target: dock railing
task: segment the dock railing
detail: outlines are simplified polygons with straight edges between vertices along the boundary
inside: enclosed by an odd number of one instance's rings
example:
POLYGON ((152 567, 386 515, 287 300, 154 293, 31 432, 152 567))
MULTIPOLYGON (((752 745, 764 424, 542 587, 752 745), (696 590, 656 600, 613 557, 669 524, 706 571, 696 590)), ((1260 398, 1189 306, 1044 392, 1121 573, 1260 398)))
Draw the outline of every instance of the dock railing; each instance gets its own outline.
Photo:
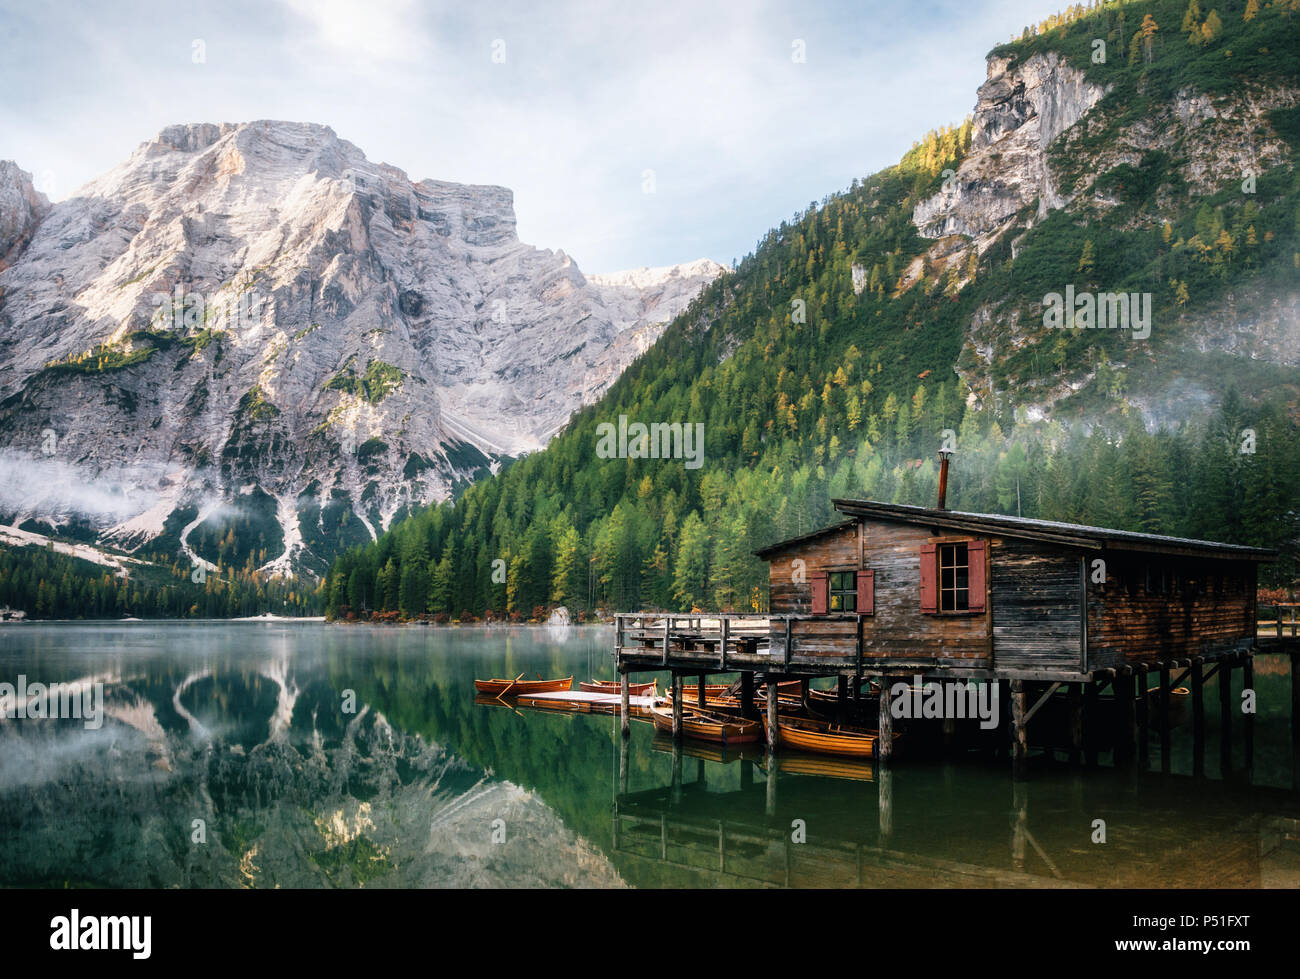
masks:
POLYGON ((615 661, 658 659, 660 666, 675 662, 699 663, 722 669, 741 663, 781 669, 796 661, 834 661, 843 665, 861 664, 863 658, 861 616, 852 613, 821 615, 774 615, 758 613, 653 613, 621 613, 616 616, 615 661))
POLYGON ((1300 638, 1300 602, 1278 602, 1276 603, 1261 603, 1262 608, 1272 608, 1276 615, 1271 619, 1257 619, 1257 638, 1300 638))

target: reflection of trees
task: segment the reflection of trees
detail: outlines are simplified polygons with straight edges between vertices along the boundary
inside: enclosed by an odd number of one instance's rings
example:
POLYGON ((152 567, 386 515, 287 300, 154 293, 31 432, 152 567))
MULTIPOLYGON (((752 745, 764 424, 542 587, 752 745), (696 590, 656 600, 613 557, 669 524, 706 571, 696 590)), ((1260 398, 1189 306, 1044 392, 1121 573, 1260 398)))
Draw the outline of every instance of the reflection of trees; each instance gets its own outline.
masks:
POLYGON ((356 715, 341 717, 335 689, 295 679, 287 657, 277 657, 244 675, 201 669, 167 683, 116 684, 105 691, 107 721, 99 732, 87 730, 78 722, 30 721, 0 725, 0 882, 9 885, 188 886, 542 886, 620 883, 607 861, 565 827, 537 796, 466 763, 433 741, 394 727, 381 712, 362 704, 356 715), (202 724, 189 709, 197 684, 208 679, 223 702, 215 723, 202 724), (264 724, 268 736, 252 746, 224 735, 264 724), (278 692, 272 705, 256 690, 258 677, 270 680, 278 692), (205 823, 206 843, 191 842, 197 818, 205 823), (493 821, 504 820, 505 842, 492 842, 493 821))

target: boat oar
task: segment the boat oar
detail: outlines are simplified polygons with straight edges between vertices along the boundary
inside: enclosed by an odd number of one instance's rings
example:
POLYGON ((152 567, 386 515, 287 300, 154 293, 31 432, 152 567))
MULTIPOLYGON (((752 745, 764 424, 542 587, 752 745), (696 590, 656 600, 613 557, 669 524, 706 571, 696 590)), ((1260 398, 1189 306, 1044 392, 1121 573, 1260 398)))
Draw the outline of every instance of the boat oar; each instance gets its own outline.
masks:
POLYGON ((513 680, 497 695, 497 699, 502 699, 506 693, 513 687, 516 682, 524 676, 524 672, 522 672, 513 680))

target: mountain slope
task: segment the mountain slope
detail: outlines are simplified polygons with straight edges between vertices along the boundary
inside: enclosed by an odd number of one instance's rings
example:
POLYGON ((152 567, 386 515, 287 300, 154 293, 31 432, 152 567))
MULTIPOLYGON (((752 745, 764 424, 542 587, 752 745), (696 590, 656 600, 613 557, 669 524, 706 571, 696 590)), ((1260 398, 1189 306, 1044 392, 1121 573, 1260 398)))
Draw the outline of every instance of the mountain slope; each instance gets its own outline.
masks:
POLYGON ((4 520, 101 536, 105 542, 204 562, 262 566, 266 571, 323 570, 340 547, 368 539, 407 507, 438 501, 509 457, 540 448, 579 405, 591 401, 721 267, 707 261, 648 273, 639 287, 588 280, 569 257, 518 241, 510 190, 410 179, 397 168, 372 162, 326 127, 282 122, 172 126, 71 198, 49 207, 14 166, 0 169, 0 423, 7 466, 22 473, 0 503, 4 520), (107 505, 85 506, 87 494, 107 505))
POLYGON ((772 230, 731 275, 713 283, 638 362, 543 451, 470 489, 456 504, 427 510, 337 562, 328 578, 329 615, 530 615, 538 606, 763 608, 767 577, 750 548, 829 523, 832 495, 932 503, 935 449, 955 435, 958 456, 949 499, 955 507, 1280 546, 1271 580, 1291 581, 1300 551, 1300 377, 1295 310, 1299 260, 1296 101, 1300 22, 1283 2, 1267 5, 1255 18, 1226 17, 1218 34, 1194 45, 1176 31, 1185 5, 1151 0, 1053 17, 1040 33, 994 50, 972 120, 926 137, 899 162, 772 230), (1049 295, 1066 291, 1149 294, 1149 331, 1047 328, 1049 295), (705 452, 698 469, 679 458, 607 458, 600 428, 630 422, 703 424, 705 452), (1091 67, 1092 40, 1110 38, 1123 57, 1091 67), (1253 183, 1236 170, 1243 145, 1252 146, 1253 183))

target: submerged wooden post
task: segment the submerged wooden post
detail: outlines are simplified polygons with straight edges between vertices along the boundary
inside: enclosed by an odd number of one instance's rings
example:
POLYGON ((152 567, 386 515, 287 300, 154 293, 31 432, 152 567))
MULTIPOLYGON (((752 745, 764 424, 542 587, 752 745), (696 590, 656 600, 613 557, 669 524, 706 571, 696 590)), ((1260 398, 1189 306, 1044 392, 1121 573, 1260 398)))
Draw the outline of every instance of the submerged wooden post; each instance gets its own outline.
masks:
POLYGON ((887 765, 891 762, 893 750, 893 718, 891 708, 891 683, 889 677, 881 677, 882 685, 879 699, 878 720, 878 739, 876 745, 876 757, 881 765, 887 765))
POLYGON ((1170 666, 1167 660, 1160 664, 1160 693, 1159 697, 1161 753, 1161 769, 1163 773, 1170 771, 1171 751, 1170 718, 1170 666))
POLYGON ((1067 698, 1069 707, 1071 750, 1069 759, 1071 764, 1078 764, 1082 759, 1082 754, 1084 746, 1084 699, 1083 684, 1071 682, 1068 686, 1067 698))
POLYGON ((741 700, 742 714, 748 718, 755 717, 754 700, 754 675, 752 671, 746 671, 741 674, 741 700))
POLYGON ((624 671, 620 675, 620 699, 621 721, 621 733, 623 738, 628 738, 630 734, 630 684, 628 672, 624 671))
POLYGON ((1222 771, 1226 774, 1231 768, 1232 757, 1231 744, 1232 712, 1232 699, 1231 680, 1232 658, 1227 656, 1221 660, 1218 672, 1220 707, 1221 741, 1220 750, 1222 771))
POLYGON ((1089 681, 1084 686, 1085 703, 1084 710, 1084 737, 1085 761, 1088 766, 1096 766, 1098 761, 1098 720, 1100 716, 1099 703, 1099 687, 1097 681, 1089 681))
POLYGON ((847 701, 848 679, 844 674, 840 674, 837 678, 837 719, 840 723, 844 723, 847 709, 847 701))
POLYGON ((1142 769, 1147 768, 1149 763, 1149 739, 1150 699, 1148 687, 1149 666, 1144 663, 1136 665, 1135 683, 1137 701, 1136 706, 1136 716, 1138 727, 1138 759, 1142 769))
MULTIPOLYGON (((1244 727, 1244 739, 1245 765, 1248 773, 1253 765, 1253 746, 1255 714, 1255 710, 1244 713, 1243 723, 1244 727)), ((1249 653, 1244 656, 1243 663, 1243 692, 1250 690, 1254 696, 1254 675, 1253 654, 1249 653)), ((1257 710, 1258 703, 1251 705, 1257 710)))
POLYGON ((1205 728, 1203 658, 1198 656, 1192 659, 1191 670, 1193 721, 1193 765, 1194 775, 1200 776, 1204 774, 1205 728))
POLYGON ((619 794, 625 796, 628 792, 630 767, 630 742, 626 740, 620 741, 619 764, 619 794))
POLYGON ((883 768, 877 775, 879 819, 880 842, 882 846, 887 844, 892 833, 893 823, 893 795, 892 772, 887 768, 883 768))
POLYGON ((769 677, 766 688, 767 738, 769 752, 775 752, 779 745, 777 681, 769 677))
POLYGON ((697 682, 697 704, 702 709, 707 707, 706 674, 699 674, 697 682))
POLYGON ((1019 679, 1011 679, 1010 684, 1011 693, 1013 778, 1024 778, 1027 765, 1028 746, 1025 716, 1027 712, 1027 695, 1024 681, 1019 679))
POLYGON ((682 734, 682 714, 684 690, 681 674, 673 673, 672 679, 673 687, 672 728, 672 736, 675 741, 680 741, 682 734))

